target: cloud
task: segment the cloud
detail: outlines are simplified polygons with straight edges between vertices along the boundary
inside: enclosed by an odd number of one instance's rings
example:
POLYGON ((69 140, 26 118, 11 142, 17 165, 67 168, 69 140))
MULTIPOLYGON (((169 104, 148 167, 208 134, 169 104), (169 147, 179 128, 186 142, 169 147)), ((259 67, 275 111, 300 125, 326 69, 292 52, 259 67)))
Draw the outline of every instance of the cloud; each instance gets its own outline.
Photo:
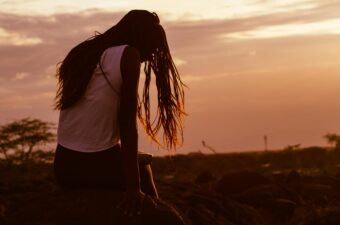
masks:
POLYGON ((228 77, 238 75, 236 74, 230 74, 220 73, 222 74, 204 75, 187 75, 183 77, 183 82, 187 84, 195 82, 200 82, 204 81, 204 82, 212 80, 216 80, 228 77))
POLYGON ((1 28, 0 29, 0 45, 13 45, 17 46, 26 45, 33 45, 41 43, 43 41, 39 38, 35 37, 28 37, 24 35, 19 34, 21 33, 8 32, 5 30, 1 28))
MULTIPOLYGON (((76 13, 86 10, 90 10, 97 9, 103 11, 127 11, 133 8, 143 8, 155 11, 170 20, 180 21, 184 19, 189 20, 215 19, 240 18, 250 17, 271 13, 273 14, 317 7, 321 1, 313 0, 258 1, 254 0, 235 0, 231 1, 221 0, 200 0, 190 1, 174 0, 170 1, 162 0, 131 0, 127 1, 123 0, 114 0, 116 1, 106 0, 97 1, 89 0, 72 0, 74 1, 60 0, 56 1, 50 0, 16 0, 12 1, 3 1, 0 11, 7 12, 14 12, 25 15, 30 14, 50 15, 57 14, 61 12, 76 13)), ((326 0, 321 2, 325 5, 326 0)))
POLYGON ((30 74, 26 72, 20 72, 16 74, 15 74, 14 78, 11 79, 15 81, 26 79, 24 78, 27 78, 29 75, 30 77, 30 74))
MULTIPOLYGON (((306 1, 317 5, 313 7, 306 7, 297 11, 286 11, 278 13, 271 13, 267 11, 262 15, 258 15, 245 18, 195 21, 187 21, 183 20, 169 21, 165 20, 163 24, 167 31, 170 46, 175 58, 182 59, 186 62, 178 61, 184 74, 190 72, 205 74, 213 68, 215 73, 221 73, 231 65, 224 60, 244 58, 251 56, 261 57, 261 51, 256 50, 271 44, 271 39, 266 43, 259 41, 260 45, 247 47, 225 42, 226 37, 230 38, 235 36, 265 38, 292 41, 283 37, 289 34, 295 38, 295 33, 289 33, 293 29, 303 32, 309 24, 318 25, 322 28, 327 25, 327 21, 334 21, 339 15, 337 10, 340 6, 340 1, 306 1)), ((3 79, 10 79, 20 71, 26 71, 32 74, 31 80, 43 73, 47 68, 51 68, 61 61, 71 47, 93 35, 95 30, 102 32, 117 22, 122 16, 124 12, 108 12, 97 10, 90 10, 75 14, 66 13, 47 16, 26 16, 7 13, 0 13, 0 38, 2 33, 18 37, 25 37, 26 44, 22 45, 15 44, 15 38, 0 47, 2 63, 0 67, 3 79)), ((306 32, 303 38, 308 42, 315 39, 309 37, 310 33, 306 32)), ((330 33, 323 32, 317 35, 324 36, 330 33)), ((317 32, 317 28, 310 26, 313 32, 317 32)), ((251 1, 252 5, 256 5, 257 1, 251 1)), ((302 2, 296 9, 302 7, 302 2)), ((329 25, 326 31, 331 30, 329 25)), ((269 7, 276 7, 280 6, 272 5, 269 7)))
POLYGON ((176 58, 173 59, 175 64, 177 65, 175 66, 179 66, 187 64, 188 62, 182 59, 174 57, 176 58))
MULTIPOLYGON (((56 64, 61 61, 69 49, 78 42, 86 39, 94 34, 94 27, 101 31, 113 24, 114 18, 120 17, 120 13, 114 14, 101 14, 89 15, 86 11, 84 14, 76 15, 66 14, 62 14, 55 16, 23 16, 5 13, 0 13, 0 27, 5 34, 14 34, 19 37, 32 37, 40 41, 34 44, 18 45, 16 40, 11 37, 5 45, 0 45, 1 58, 2 62, 0 69, 2 72, 2 77, 9 78, 21 70, 26 70, 35 76, 42 73, 46 68, 56 64), (100 23, 100 27, 95 25, 100 23)), ((26 42, 31 39, 25 39, 26 42)))
MULTIPOLYGON (((290 135, 292 129, 299 127, 310 131, 321 132, 314 127, 335 127, 334 123, 339 113, 339 106, 335 104, 340 82, 338 76, 340 66, 338 61, 340 49, 339 44, 340 36, 331 31, 326 21, 336 21, 339 17, 340 1, 300 1, 295 6, 291 0, 285 1, 261 1, 262 6, 256 1, 246 1, 254 7, 253 13, 229 16, 223 19, 189 20, 181 17, 170 21, 165 14, 161 14, 162 22, 166 30, 171 50, 183 79, 190 87, 187 91, 187 109, 189 116, 186 125, 186 145, 195 146, 198 137, 204 137, 220 143, 226 143, 226 138, 232 142, 236 140, 241 140, 229 148, 248 148, 256 146, 257 138, 249 139, 245 144, 242 138, 246 135, 263 134, 269 131, 283 136, 290 135), (242 38, 232 42, 226 41, 226 36, 235 34, 252 36, 249 38, 242 38), (323 29, 316 35, 316 30, 306 32, 309 26, 317 24, 323 29), (305 32, 299 36, 294 29, 305 32), (275 5, 274 2, 287 5, 275 5)), ((117 22, 122 17, 123 12, 111 12, 96 10, 89 10, 75 14, 65 13, 46 16, 40 15, 32 16, 0 13, 0 26, 2 34, 12 37, 0 46, 0 106, 0 121, 28 116, 34 116, 44 119, 55 121, 58 113, 51 111, 56 87, 54 75, 57 63, 61 61, 73 46, 93 35, 95 30, 103 32, 117 22), (16 44, 13 37, 40 39, 36 44, 16 44)), ((284 145, 291 140, 280 140, 284 145)), ((228 144, 218 144, 223 147, 228 144)))
POLYGON ((281 38, 291 36, 301 36, 327 34, 340 34, 340 19, 332 19, 334 20, 329 20, 317 22, 309 23, 304 23, 288 24, 272 26, 263 27, 248 31, 239 32, 231 33, 223 35, 226 39, 231 41, 236 40, 252 39, 275 38, 281 38))

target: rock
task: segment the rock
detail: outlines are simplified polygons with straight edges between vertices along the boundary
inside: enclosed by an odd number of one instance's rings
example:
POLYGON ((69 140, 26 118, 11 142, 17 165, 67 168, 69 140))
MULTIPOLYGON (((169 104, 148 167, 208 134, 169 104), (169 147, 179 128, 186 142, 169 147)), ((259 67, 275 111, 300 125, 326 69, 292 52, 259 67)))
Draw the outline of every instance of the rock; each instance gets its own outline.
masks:
POLYGON ((36 205, 34 201, 28 205, 24 205, 16 211, 12 217, 21 221, 9 221, 8 224, 20 224, 24 225, 35 224, 75 225, 81 224, 84 225, 145 225, 159 224, 166 225, 182 225, 186 224, 181 214, 171 205, 161 200, 157 200, 157 206, 155 209, 152 204, 146 201, 144 202, 141 215, 137 215, 129 217, 125 215, 121 209, 117 209, 116 206, 121 200, 122 193, 110 190, 71 190, 67 191, 61 191, 47 199, 41 199, 36 205))
POLYGON ((234 195, 234 199, 252 206, 259 207, 264 209, 272 214, 275 214, 279 218, 284 219, 288 218, 292 216, 295 208, 301 203, 300 198, 298 195, 277 185, 271 184, 267 184, 269 185, 264 185, 252 188, 245 191, 235 196, 234 195))
POLYGON ((205 171, 203 172, 202 172, 196 177, 195 182, 197 184, 205 184, 210 183, 215 180, 215 178, 213 174, 209 171, 205 171))
POLYGON ((200 205, 204 205, 211 210, 217 213, 222 212, 225 210, 221 202, 215 197, 204 195, 196 194, 192 194, 192 195, 188 197, 189 203, 191 206, 200 205))
POLYGON ((333 187, 329 185, 317 184, 310 184, 306 183, 304 184, 300 184, 298 187, 299 193, 302 198, 306 201, 317 203, 325 203, 327 202, 335 196, 335 193, 333 187))
POLYGON ((5 214, 6 208, 4 204, 0 203, 0 219, 3 218, 5 218, 5 214))
POLYGON ((299 172, 295 170, 293 170, 289 172, 286 177, 286 180, 285 180, 287 184, 292 185, 300 184, 301 180, 301 176, 299 172))
POLYGON ((244 172, 237 172, 225 174, 222 178, 217 184, 216 189, 217 192, 228 196, 242 192, 252 187, 272 183, 269 179, 262 175, 256 172, 246 171, 242 171, 244 172))
POLYGON ((300 224, 305 225, 339 225, 340 223, 340 211, 332 210, 325 211, 327 210, 325 210, 320 212, 312 214, 302 223, 300 224))
POLYGON ((288 199, 297 203, 300 203, 300 196, 295 193, 278 185, 274 184, 264 184, 266 185, 262 185, 250 188, 247 190, 238 194, 233 196, 233 198, 239 200, 237 201, 246 202, 252 202, 259 203, 264 200, 271 199, 288 199))
POLYGON ((334 189, 338 194, 339 196, 340 192, 340 175, 337 174, 337 175, 334 180, 332 184, 332 185, 334 189))
POLYGON ((210 224, 219 225, 235 225, 226 219, 228 218, 223 217, 222 215, 215 212, 208 207, 204 205, 196 205, 195 207, 191 207, 188 213, 188 215, 193 223, 195 225, 206 225, 210 224))
MULTIPOLYGON (((340 179, 340 172, 337 172, 335 175, 336 178, 339 179, 340 179)), ((338 163, 338 165, 339 165, 339 164, 338 163)))
POLYGON ((286 221, 290 219, 291 219, 294 214, 295 210, 296 209, 298 205, 293 201, 286 199, 273 199, 270 201, 268 201, 267 208, 272 214, 273 212, 273 217, 277 222, 277 220, 282 221, 286 221))
POLYGON ((315 176, 304 176, 302 177, 303 183, 315 184, 332 185, 333 185, 336 180, 336 178, 329 176, 321 175, 317 175, 319 176, 313 175, 315 176))
POLYGON ((224 208, 224 216, 230 221, 236 225, 261 225, 265 224, 264 219, 261 215, 258 210, 253 207, 247 205, 227 198, 221 198, 220 201, 221 201, 224 208))
POLYGON ((188 205, 190 205, 189 216, 195 225, 200 224, 231 224, 246 225, 250 224, 255 225, 263 224, 258 212, 252 208, 234 201, 221 195, 214 194, 210 193, 194 193, 188 197, 188 205))

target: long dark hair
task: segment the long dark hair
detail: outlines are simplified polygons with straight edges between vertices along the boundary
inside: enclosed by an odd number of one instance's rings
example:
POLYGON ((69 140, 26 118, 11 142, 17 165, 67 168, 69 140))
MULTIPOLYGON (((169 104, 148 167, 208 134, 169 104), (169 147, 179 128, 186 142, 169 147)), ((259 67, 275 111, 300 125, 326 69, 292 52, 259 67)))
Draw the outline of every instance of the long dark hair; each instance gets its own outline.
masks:
POLYGON ((133 10, 128 13, 114 26, 102 34, 98 34, 94 36, 74 47, 60 64, 57 70, 58 86, 56 97, 55 109, 64 110, 74 105, 84 94, 93 72, 100 60, 102 53, 109 47, 125 44, 134 47, 140 51, 141 59, 144 63, 145 80, 142 98, 139 98, 138 105, 138 117, 143 125, 148 136, 149 136, 160 145, 168 149, 176 148, 183 140, 183 134, 182 119, 185 114, 184 109, 184 85, 180 78, 179 74, 171 56, 164 29, 161 25, 157 15, 144 10, 133 10), (155 75, 156 81, 158 105, 155 119, 151 121, 149 89, 152 71, 155 75), (164 146, 157 140, 157 134, 162 128, 164 146))

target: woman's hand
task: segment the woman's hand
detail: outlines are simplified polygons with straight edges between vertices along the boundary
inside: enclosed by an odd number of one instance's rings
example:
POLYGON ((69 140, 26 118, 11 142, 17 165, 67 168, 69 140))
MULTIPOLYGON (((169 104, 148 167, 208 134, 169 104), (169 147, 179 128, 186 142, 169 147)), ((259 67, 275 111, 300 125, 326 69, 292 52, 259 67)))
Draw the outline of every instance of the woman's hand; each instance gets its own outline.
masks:
POLYGON ((145 194, 140 190, 129 190, 127 191, 126 191, 122 201, 117 207, 122 209, 125 215, 132 216, 136 215, 140 215, 142 211, 143 202, 148 201, 152 206, 156 207, 156 202, 152 197, 145 194))

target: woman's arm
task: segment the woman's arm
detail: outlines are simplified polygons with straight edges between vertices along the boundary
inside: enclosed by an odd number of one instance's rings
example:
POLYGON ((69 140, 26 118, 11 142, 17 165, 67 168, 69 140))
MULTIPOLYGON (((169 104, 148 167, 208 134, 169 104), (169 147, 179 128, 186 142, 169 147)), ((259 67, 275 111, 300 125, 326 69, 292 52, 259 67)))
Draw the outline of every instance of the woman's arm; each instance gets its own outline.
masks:
POLYGON ((137 120, 137 106, 138 102, 137 98, 138 94, 138 85, 140 70, 140 58, 138 50, 132 47, 126 47, 122 57, 121 66, 121 70, 123 78, 123 82, 121 91, 120 114, 119 113, 121 143, 123 152, 124 162, 124 168, 126 177, 126 181, 127 189, 132 190, 140 190, 137 156, 138 147, 137 120))
POLYGON ((123 81, 121 92, 120 113, 119 113, 121 146, 123 154, 123 164, 127 190, 123 205, 125 213, 132 214, 139 211, 144 195, 141 191, 140 186, 140 182, 138 164, 137 158, 138 144, 137 123, 138 85, 140 70, 140 56, 138 50, 132 47, 126 47, 121 60, 121 70, 123 81))

